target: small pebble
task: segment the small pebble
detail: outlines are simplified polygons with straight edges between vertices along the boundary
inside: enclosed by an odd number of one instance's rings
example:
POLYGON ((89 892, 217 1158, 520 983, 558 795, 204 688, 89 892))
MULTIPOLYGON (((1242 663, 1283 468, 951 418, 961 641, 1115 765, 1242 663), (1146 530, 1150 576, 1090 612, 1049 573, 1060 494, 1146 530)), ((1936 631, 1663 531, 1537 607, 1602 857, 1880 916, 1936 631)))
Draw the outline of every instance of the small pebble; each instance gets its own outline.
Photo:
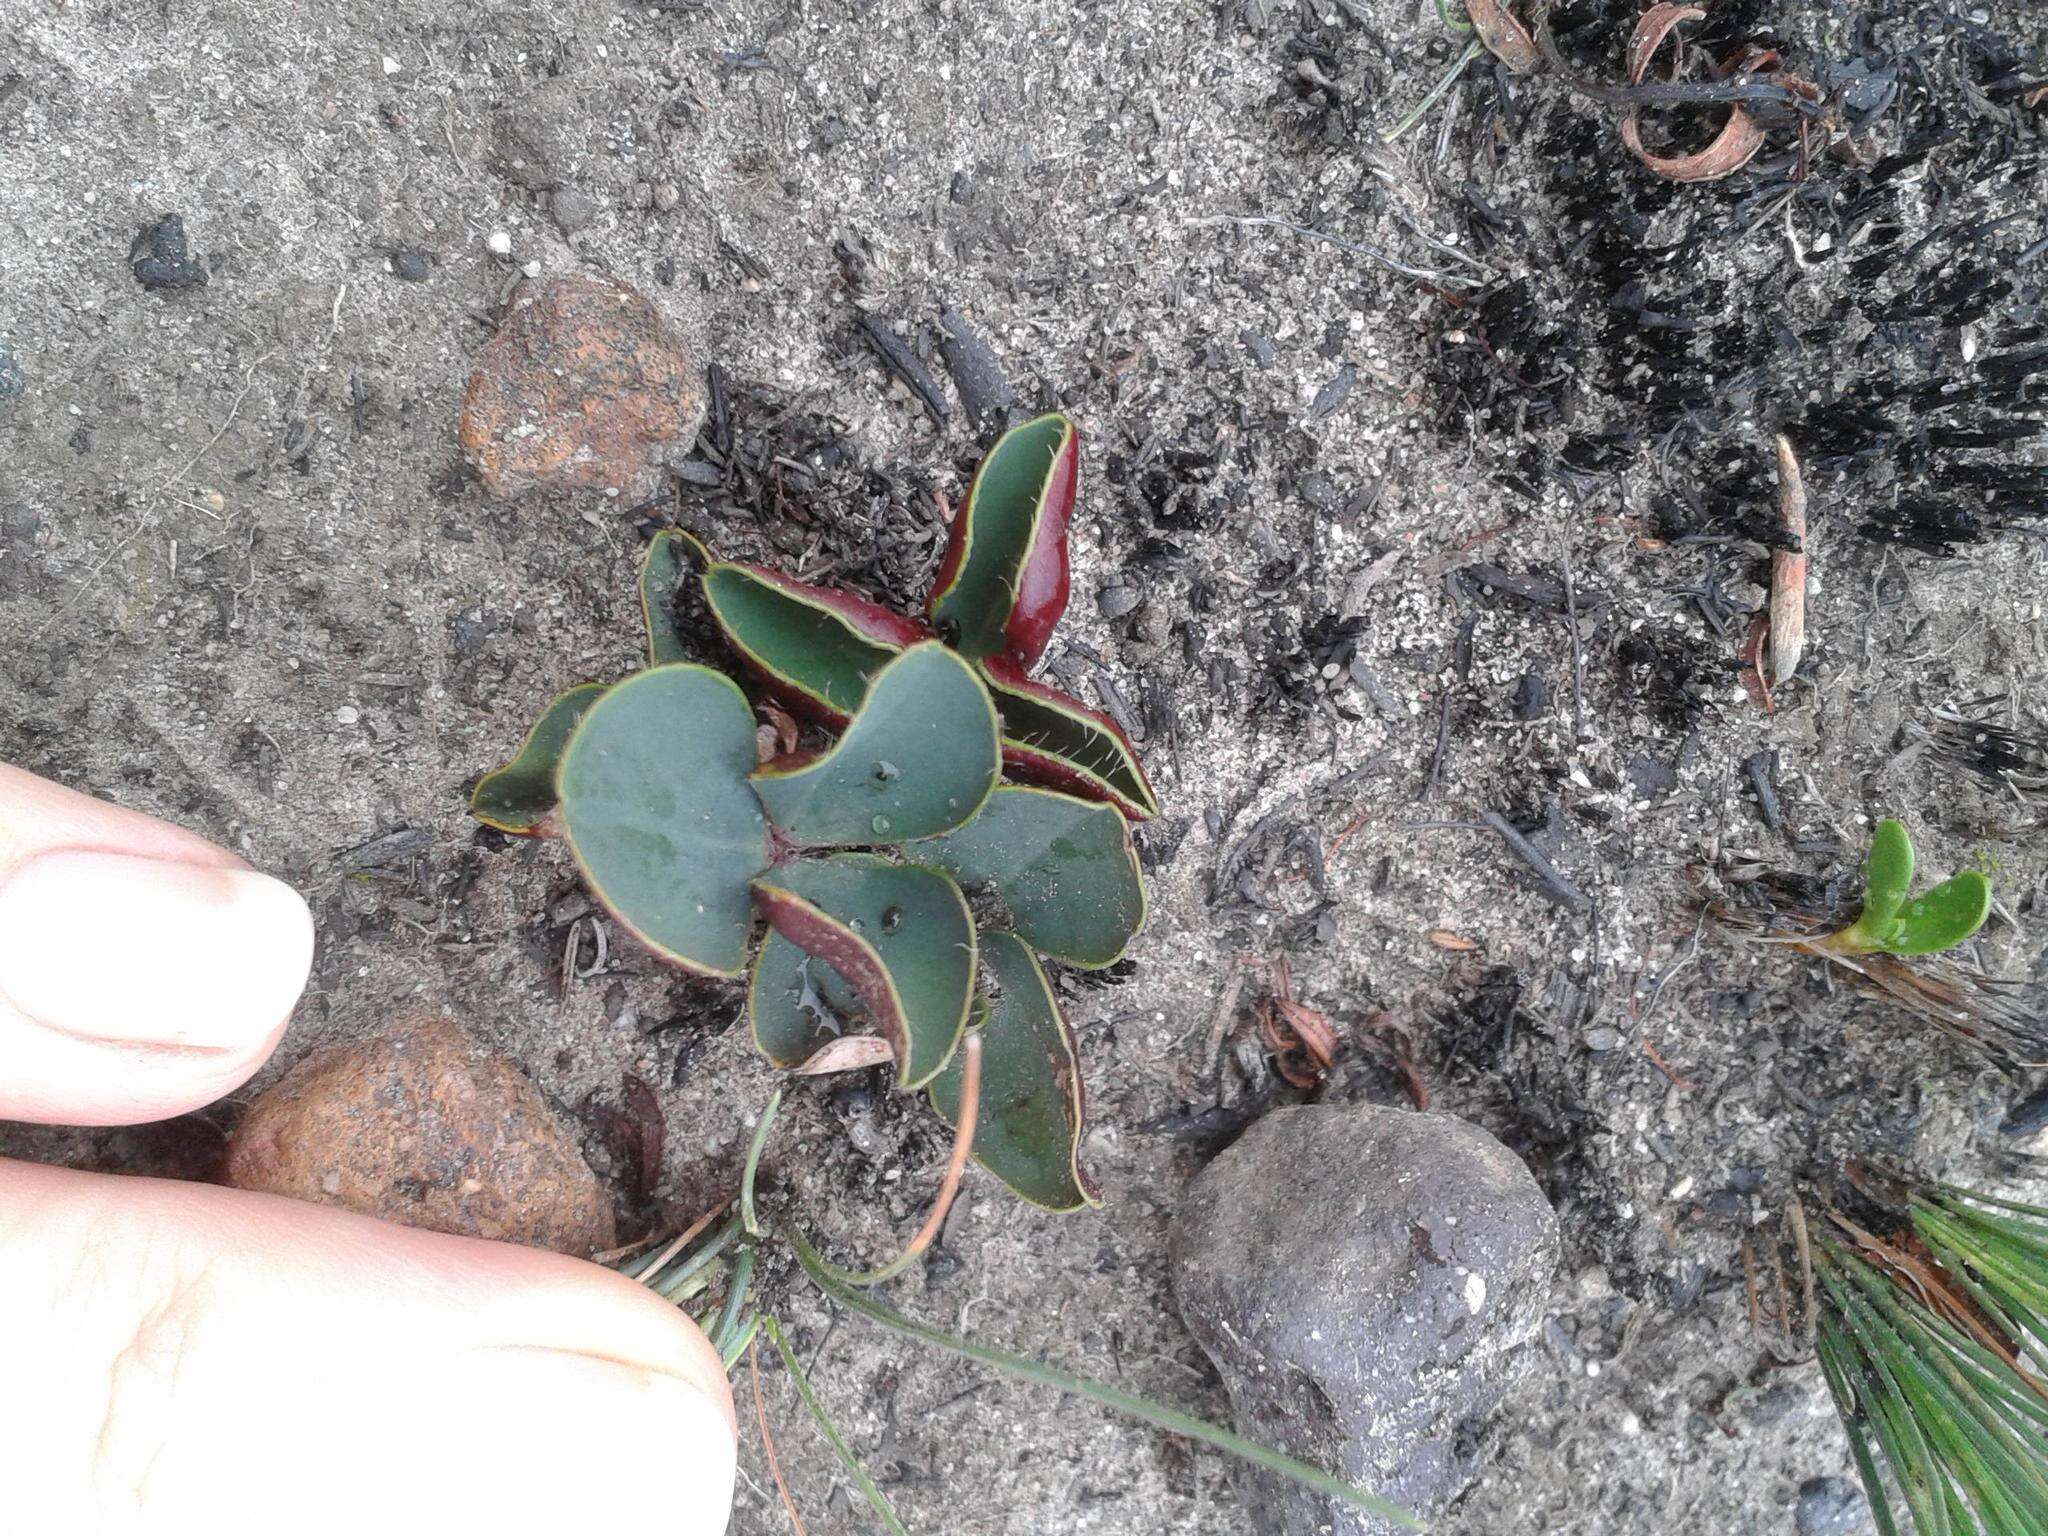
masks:
POLYGON ((595 199, 578 188, 564 187, 553 195, 552 210, 554 221, 564 234, 574 234, 588 227, 596 218, 599 209, 595 199))
POLYGON ((1587 1030, 1584 1036, 1584 1042, 1587 1049, 1596 1054, 1607 1053, 1619 1048, 1622 1043, 1622 1037, 1618 1031, 1612 1028, 1602 1026, 1587 1030))
POLYGON ((345 705, 336 709, 334 717, 337 723, 343 726, 352 726, 360 721, 360 711, 354 706, 345 705))
POLYGON ((400 73, 402 69, 401 63, 394 56, 386 55, 382 58, 381 65, 383 74, 388 77, 400 73))
POLYGON ((510 256, 513 247, 512 239, 509 233, 503 230, 492 231, 487 240, 487 248, 493 255, 501 257, 510 256))
POLYGON ((1865 1497, 1861 1489, 1847 1479, 1830 1476, 1811 1479, 1800 1485, 1795 1512, 1795 1525, 1799 1536, 1856 1536, 1867 1529, 1865 1497))
POLYGON ((680 203, 680 190, 675 182, 664 181, 656 184, 653 190, 653 205, 657 211, 666 212, 674 210, 680 203))
POLYGON ((1142 592, 1130 587, 1118 585, 1105 588, 1098 594, 1098 604, 1103 616, 1110 619, 1120 618, 1134 611, 1144 601, 1142 592))

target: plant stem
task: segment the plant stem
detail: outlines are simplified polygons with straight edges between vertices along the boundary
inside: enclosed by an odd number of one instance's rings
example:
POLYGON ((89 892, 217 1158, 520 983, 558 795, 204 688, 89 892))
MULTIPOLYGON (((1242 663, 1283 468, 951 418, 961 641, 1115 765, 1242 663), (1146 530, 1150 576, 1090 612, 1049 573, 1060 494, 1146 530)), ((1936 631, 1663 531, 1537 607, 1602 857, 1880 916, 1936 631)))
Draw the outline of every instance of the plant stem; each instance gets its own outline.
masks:
POLYGON ((960 1047, 965 1052, 956 1130, 951 1157, 939 1192, 922 1228, 895 1259, 876 1269, 863 1272, 848 1271, 823 1261, 837 1279, 848 1285, 866 1287, 884 1283, 910 1267, 934 1242, 955 1199, 972 1146, 976 1126, 981 1081, 982 1041, 978 1030, 967 1033, 960 1047))
POLYGON ((761 1383, 756 1344, 750 1335, 745 1351, 749 1368, 758 1426, 768 1466, 791 1525, 797 1536, 807 1536, 804 1524, 798 1513, 779 1464, 775 1441, 769 1427, 761 1383))
POLYGON ((1475 38, 1469 42, 1451 67, 1417 106, 1391 127, 1382 132, 1382 140, 1390 143, 1402 136, 1426 115, 1451 88, 1467 66, 1482 50, 1482 44, 1475 38))

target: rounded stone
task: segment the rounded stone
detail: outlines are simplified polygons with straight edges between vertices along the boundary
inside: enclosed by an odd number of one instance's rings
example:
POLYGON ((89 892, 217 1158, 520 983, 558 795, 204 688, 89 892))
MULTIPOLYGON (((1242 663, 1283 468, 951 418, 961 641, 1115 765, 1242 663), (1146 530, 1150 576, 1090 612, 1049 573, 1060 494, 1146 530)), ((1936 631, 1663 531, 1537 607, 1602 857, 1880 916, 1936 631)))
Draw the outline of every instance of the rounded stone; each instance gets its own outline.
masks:
POLYGON ((1862 1488, 1842 1477, 1826 1476, 1809 1479, 1799 1487, 1795 1509, 1795 1529, 1799 1536, 1857 1536, 1869 1530, 1868 1507, 1862 1488))
POLYGON ((607 274, 569 273, 526 280, 516 290, 496 336, 479 351, 462 399, 458 432, 461 445, 487 493, 504 499, 537 490, 604 492, 636 503, 660 490, 669 458, 686 451, 703 419, 706 395, 690 347, 648 298, 607 274))
POLYGON ((612 1246, 615 1226, 609 1200, 566 1127, 516 1067, 445 1017, 425 1014, 361 1042, 330 1047, 305 1058, 258 1098, 234 1133, 226 1161, 227 1184, 343 1208, 410 1226, 586 1255, 612 1246))
MULTIPOLYGON (((1268 1113, 1191 1183, 1177 1215, 1171 1260, 1174 1288, 1185 1320, 1223 1377, 1241 1433, 1340 1474, 1426 1520, 1461 1492, 1476 1471, 1476 1428, 1512 1386, 1521 1347, 1541 1324, 1559 1249, 1556 1217, 1520 1159, 1477 1127, 1451 1117, 1370 1105, 1297 1107, 1268 1113)), ((1267 1536, 1380 1536, 1396 1526, 1262 1471, 1240 1469, 1252 1524, 1267 1536)))

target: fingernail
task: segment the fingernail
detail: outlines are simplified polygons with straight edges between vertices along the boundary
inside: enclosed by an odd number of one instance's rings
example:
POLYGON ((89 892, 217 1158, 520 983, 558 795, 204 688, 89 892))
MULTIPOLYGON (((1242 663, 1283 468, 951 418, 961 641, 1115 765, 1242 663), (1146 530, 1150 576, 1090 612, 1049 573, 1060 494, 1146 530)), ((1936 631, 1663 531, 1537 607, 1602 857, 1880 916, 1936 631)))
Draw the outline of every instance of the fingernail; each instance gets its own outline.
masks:
POLYGON ((306 980, 312 952, 312 920, 304 900, 286 884, 251 870, 215 868, 90 850, 58 850, 34 856, 0 887, 0 993, 21 1013, 49 1029, 75 1037, 115 1043, 237 1051, 258 1046, 288 1017, 306 980))

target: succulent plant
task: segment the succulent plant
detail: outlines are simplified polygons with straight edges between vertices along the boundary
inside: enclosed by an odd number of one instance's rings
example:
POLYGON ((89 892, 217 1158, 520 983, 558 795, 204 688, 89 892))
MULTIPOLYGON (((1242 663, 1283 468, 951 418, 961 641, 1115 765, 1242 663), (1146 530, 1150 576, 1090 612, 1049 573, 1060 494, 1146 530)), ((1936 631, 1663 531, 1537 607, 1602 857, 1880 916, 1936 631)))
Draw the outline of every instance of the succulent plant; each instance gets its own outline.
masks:
POLYGON ((476 783, 470 806, 479 820, 506 833, 560 837, 594 897, 653 954, 690 972, 731 978, 745 971, 758 917, 769 929, 753 958, 747 1003, 755 1045, 778 1068, 803 1067, 859 1020, 887 1042, 901 1090, 922 1091, 949 1122, 959 1115, 961 1039, 976 1030, 985 1061, 973 1155, 1023 1197, 1057 1211, 1096 1202, 1078 1156, 1084 1104, 1076 1046, 1039 957, 1090 969, 1114 964, 1145 919, 1146 895, 1127 820, 1156 814, 1157 801, 1131 746, 1110 719, 1029 678, 1068 599, 1066 532, 1078 481, 1078 433, 1063 415, 1024 423, 997 441, 973 478, 923 620, 753 565, 715 559, 694 536, 668 529, 652 540, 639 578, 650 666, 618 682, 575 687, 550 705, 511 760, 476 783), (679 582, 695 568, 707 610, 763 690, 836 738, 828 747, 760 758, 755 710, 733 679, 691 660, 672 607, 679 582), (1034 784, 1002 784, 1005 769, 1034 784))
POLYGON ((1856 955, 1877 952, 1901 956, 1933 955, 1962 943, 1980 928, 1989 915, 1991 895, 1986 877, 1976 870, 1963 870, 1917 898, 1908 899, 1916 861, 1908 833, 1900 822, 1888 819, 1879 823, 1863 868, 1865 891, 1861 913, 1853 924, 1822 941, 1821 947, 1838 954, 1856 955))

